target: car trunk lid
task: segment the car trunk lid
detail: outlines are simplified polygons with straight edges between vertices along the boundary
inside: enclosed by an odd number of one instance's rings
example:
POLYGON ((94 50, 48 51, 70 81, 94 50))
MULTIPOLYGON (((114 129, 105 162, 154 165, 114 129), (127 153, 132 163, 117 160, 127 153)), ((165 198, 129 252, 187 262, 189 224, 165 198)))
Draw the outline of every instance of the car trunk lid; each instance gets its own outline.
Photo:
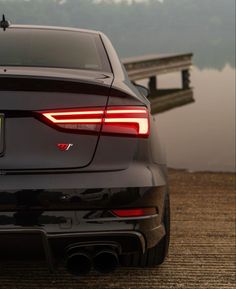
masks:
POLYGON ((6 68, 0 74, 0 103, 1 125, 1 142, 2 152, 0 155, 0 171, 23 170, 55 170, 79 168, 88 166, 94 156, 99 138, 99 126, 94 134, 85 134, 58 130, 47 123, 35 117, 38 111, 68 110, 95 107, 105 108, 113 78, 112 73, 104 73, 98 72, 60 69, 6 68))

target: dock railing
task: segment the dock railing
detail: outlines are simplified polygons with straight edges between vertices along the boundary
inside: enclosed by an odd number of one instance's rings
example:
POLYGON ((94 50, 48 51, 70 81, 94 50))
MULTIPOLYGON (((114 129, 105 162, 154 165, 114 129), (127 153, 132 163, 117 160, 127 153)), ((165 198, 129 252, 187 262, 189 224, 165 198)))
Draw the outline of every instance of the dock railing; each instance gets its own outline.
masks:
POLYGON ((152 106, 153 112, 163 112, 170 109, 190 103, 194 102, 193 94, 193 90, 191 86, 191 78, 190 70, 191 70, 193 54, 191 53, 184 54, 148 55, 143 56, 133 57, 123 59, 124 65, 128 73, 130 80, 134 82, 139 81, 145 79, 149 79, 148 84, 150 91, 150 99, 152 106), (160 75, 173 73, 174 72, 181 72, 182 88, 170 89, 158 89, 158 76, 160 75))

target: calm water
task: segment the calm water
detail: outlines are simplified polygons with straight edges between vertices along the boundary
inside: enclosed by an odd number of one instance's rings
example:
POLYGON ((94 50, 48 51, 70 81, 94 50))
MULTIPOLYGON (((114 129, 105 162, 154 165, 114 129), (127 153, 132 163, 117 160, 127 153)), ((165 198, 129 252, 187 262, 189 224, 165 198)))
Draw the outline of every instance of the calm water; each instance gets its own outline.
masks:
MULTIPOLYGON (((192 171, 235 171, 235 70, 228 65, 221 71, 210 69, 199 70, 198 68, 193 68, 191 77, 194 90, 195 103, 163 113, 158 115, 159 125, 159 132, 165 144, 167 153, 168 165, 173 168, 183 168, 192 171)), ((164 88, 170 85, 174 87, 180 82, 177 74, 171 77, 162 75, 159 79, 159 86, 164 88)))

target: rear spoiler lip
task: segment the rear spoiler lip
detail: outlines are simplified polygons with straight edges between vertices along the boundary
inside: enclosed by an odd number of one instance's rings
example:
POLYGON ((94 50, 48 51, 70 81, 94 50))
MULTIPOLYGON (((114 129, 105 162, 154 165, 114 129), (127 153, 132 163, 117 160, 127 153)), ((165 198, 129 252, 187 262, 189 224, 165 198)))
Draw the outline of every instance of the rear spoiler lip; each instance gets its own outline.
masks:
POLYGON ((0 91, 25 91, 52 92, 85 93, 91 91, 96 91, 100 94, 108 94, 107 89, 110 89, 113 82, 113 75, 109 73, 104 73, 81 71, 81 70, 77 72, 77 75, 74 73, 51 72, 51 70, 41 72, 37 70, 30 72, 32 71, 22 69, 16 70, 15 69, 2 71, 0 67, 0 91))
POLYGON ((0 67, 0 78, 12 78, 35 79, 58 80, 64 81, 75 82, 79 82, 92 83, 90 82, 98 83, 102 83, 107 82, 108 78, 110 80, 110 84, 113 79, 113 74, 108 72, 98 71, 84 70, 80 70, 56 68, 52 68, 30 67, 0 67))

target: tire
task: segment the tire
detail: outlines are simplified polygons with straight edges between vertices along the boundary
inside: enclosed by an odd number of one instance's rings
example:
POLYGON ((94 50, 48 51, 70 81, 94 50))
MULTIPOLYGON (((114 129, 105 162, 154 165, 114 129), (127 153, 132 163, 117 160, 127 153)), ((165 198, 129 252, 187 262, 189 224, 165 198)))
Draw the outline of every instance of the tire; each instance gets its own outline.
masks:
POLYGON ((137 253, 124 256, 122 261, 121 262, 122 265, 128 267, 155 267, 153 266, 159 265, 163 263, 168 253, 170 237, 170 207, 169 194, 167 194, 165 202, 165 206, 163 218, 163 222, 165 226, 166 234, 156 246, 147 250, 146 253, 142 254, 143 253, 137 253))

